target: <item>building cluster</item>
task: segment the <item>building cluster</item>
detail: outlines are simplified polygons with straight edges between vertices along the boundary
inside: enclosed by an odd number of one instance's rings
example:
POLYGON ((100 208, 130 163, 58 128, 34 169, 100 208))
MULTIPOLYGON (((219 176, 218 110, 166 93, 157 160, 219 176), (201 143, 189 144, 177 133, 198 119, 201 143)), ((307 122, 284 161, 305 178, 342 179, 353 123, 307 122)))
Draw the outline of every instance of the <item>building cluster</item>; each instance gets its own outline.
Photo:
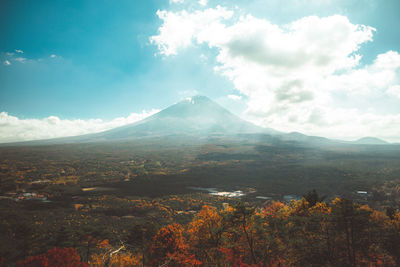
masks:
POLYGON ((24 192, 22 193, 6 193, 5 195, 1 196, 0 195, 0 199, 10 199, 16 201, 33 200, 44 201, 48 201, 47 196, 33 192, 24 192))

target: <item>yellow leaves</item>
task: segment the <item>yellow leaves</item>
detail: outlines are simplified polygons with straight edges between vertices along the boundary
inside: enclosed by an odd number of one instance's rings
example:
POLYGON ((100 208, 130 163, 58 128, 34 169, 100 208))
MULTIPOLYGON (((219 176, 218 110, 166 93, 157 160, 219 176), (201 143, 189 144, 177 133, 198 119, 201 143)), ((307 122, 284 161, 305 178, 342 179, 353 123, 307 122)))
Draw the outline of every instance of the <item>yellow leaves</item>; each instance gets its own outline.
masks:
POLYGON ((341 199, 337 197, 336 198, 332 200, 332 203, 334 206, 337 205, 342 202, 342 199, 341 199))
POLYGON ((235 209, 231 206, 229 204, 227 205, 222 206, 225 208, 222 210, 222 213, 226 214, 234 212, 235 209))
POLYGON ((89 266, 97 267, 101 267, 106 266, 105 263, 109 260, 109 264, 108 266, 112 267, 131 266, 135 267, 136 266, 141 266, 142 257, 139 255, 135 255, 129 252, 124 252, 122 253, 118 253, 111 256, 111 259, 108 259, 107 256, 105 256, 101 254, 96 254, 92 255, 91 259, 89 262, 89 266))
POLYGON ((120 255, 114 256, 112 257, 111 262, 111 266, 140 266, 141 261, 141 257, 138 255, 135 256, 128 252, 129 253, 124 253, 120 255))
POLYGON ((361 210, 371 212, 374 210, 372 209, 367 205, 363 205, 358 208, 361 210))
POLYGON ((216 208, 211 206, 204 205, 202 208, 196 215, 192 222, 196 222, 197 221, 202 222, 200 221, 207 222, 213 225, 218 224, 222 221, 222 218, 218 213, 216 208))
POLYGON ((289 215, 305 216, 308 215, 308 208, 309 204, 304 198, 300 200, 293 200, 289 203, 287 213, 289 215))
POLYGON ((83 207, 85 205, 81 204, 75 204, 74 207, 76 211, 77 211, 83 207))
POLYGON ((315 213, 330 214, 332 210, 330 206, 329 208, 325 202, 317 202, 314 206, 309 209, 309 211, 313 214, 315 213))
POLYGON ((199 243, 206 242, 211 239, 212 240, 216 238, 215 233, 216 235, 216 229, 222 225, 222 217, 218 213, 216 208, 211 206, 204 205, 202 209, 196 214, 193 220, 189 223, 188 228, 189 238, 191 242, 199 243))
POLYGON ((374 210, 371 212, 370 219, 372 221, 384 225, 389 219, 384 213, 376 210, 374 210))
POLYGON ((400 212, 396 211, 395 212, 393 215, 393 219, 391 220, 391 224, 395 227, 400 231, 400 212))

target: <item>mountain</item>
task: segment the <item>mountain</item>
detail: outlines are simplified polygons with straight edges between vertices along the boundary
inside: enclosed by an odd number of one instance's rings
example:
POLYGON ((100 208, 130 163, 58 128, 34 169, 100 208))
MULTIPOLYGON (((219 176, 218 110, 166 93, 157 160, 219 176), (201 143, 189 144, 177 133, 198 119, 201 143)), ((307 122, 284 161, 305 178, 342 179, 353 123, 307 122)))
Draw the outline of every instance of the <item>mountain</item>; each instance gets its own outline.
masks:
POLYGON ((275 134, 280 133, 274 130, 262 128, 241 119, 205 96, 196 96, 177 103, 141 121, 98 133, 78 136, 27 142, 36 144, 73 143, 111 141, 119 141, 150 137, 148 138, 155 138, 174 136, 183 136, 202 137, 234 135, 241 134, 256 133, 275 134))
POLYGON ((181 135, 207 136, 212 135, 229 135, 243 133, 273 132, 273 130, 265 129, 254 125, 241 119, 208 98, 204 96, 197 96, 185 100, 171 106, 141 121, 120 127, 101 133, 93 135, 93 137, 101 137, 105 139, 124 139, 133 137, 181 135))
POLYGON ((381 139, 374 137, 364 137, 362 138, 357 140, 351 143, 358 144, 365 144, 376 145, 389 144, 389 143, 381 139))
POLYGON ((303 143, 319 145, 326 144, 330 144, 334 142, 334 141, 324 137, 313 136, 309 136, 298 132, 290 132, 292 133, 283 134, 279 135, 279 138, 284 141, 291 141, 303 143))
POLYGON ((241 119, 208 98, 204 96, 197 96, 185 100, 171 106, 141 121, 120 127, 97 134, 91 135, 94 137, 108 139, 123 139, 135 137, 144 137, 149 136, 154 137, 159 136, 182 135, 202 136, 219 135, 229 135, 243 133, 255 133, 266 132, 271 134, 274 130, 261 128, 241 119))
POLYGON ((246 140, 255 139, 271 142, 274 141, 305 144, 310 145, 366 144, 388 144, 384 141, 373 137, 365 137, 353 142, 337 140, 333 140, 322 137, 305 135, 297 132, 287 133, 279 132, 269 128, 262 128, 255 125, 240 118, 208 98, 204 96, 196 96, 177 103, 143 120, 99 133, 89 134, 79 136, 58 138, 53 139, 4 144, 2 145, 24 145, 78 143, 110 141, 122 141, 135 140, 145 138, 178 138, 188 137, 192 140, 203 139, 201 138, 236 136, 240 139, 246 140))

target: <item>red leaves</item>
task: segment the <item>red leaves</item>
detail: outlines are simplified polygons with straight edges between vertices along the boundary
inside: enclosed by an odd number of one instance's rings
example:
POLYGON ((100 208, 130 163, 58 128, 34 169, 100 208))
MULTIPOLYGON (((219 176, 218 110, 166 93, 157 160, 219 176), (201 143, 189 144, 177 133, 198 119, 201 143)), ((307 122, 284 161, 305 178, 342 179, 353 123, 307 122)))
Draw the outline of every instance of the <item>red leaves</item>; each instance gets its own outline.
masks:
POLYGON ((197 266, 201 264, 201 262, 197 260, 193 254, 189 253, 189 247, 183 234, 184 230, 182 226, 178 224, 174 223, 160 229, 154 238, 153 246, 151 247, 150 251, 154 259, 152 263, 158 263, 162 264, 169 261, 186 266, 197 266))
POLYGON ((254 264, 248 264, 244 262, 243 257, 243 256, 239 254, 233 249, 231 249, 222 247, 218 249, 221 252, 225 255, 225 258, 226 262, 230 264, 230 266, 237 267, 255 267, 274 266, 278 266, 278 262, 274 263, 274 261, 272 261, 267 264, 265 264, 261 262, 254 264))
POLYGON ((286 205, 279 201, 274 201, 263 209, 263 212, 264 216, 275 216, 279 215, 276 213, 286 205))
POLYGON ((50 267, 54 266, 61 267, 88 267, 88 264, 80 261, 80 258, 77 252, 74 248, 59 248, 55 247, 55 248, 48 250, 46 254, 36 255, 38 256, 33 256, 24 261, 18 262, 18 267, 50 267))
MULTIPOLYGON (((274 202, 262 209, 257 209, 239 204, 223 211, 211 206, 204 206, 185 227, 175 223, 161 228, 153 238, 153 230, 150 235, 141 233, 143 228, 135 230, 142 234, 133 235, 131 244, 140 244, 140 252, 135 246, 131 252, 113 256, 110 262, 116 266, 138 266, 142 260, 146 266, 228 266, 236 267, 287 266, 354 266, 399 266, 399 245, 400 213, 395 211, 389 216, 365 206, 360 206, 349 201, 336 199, 330 203, 322 203, 318 202, 311 206, 303 200, 288 203, 274 202), (150 254, 145 254, 151 242, 150 254), (143 246, 144 239, 149 241, 143 246)), ((44 254, 32 257, 18 264, 18 266, 36 267, 43 266, 80 267, 89 265, 81 262, 76 250, 69 248, 55 248, 44 254)), ((88 235, 86 242, 96 242, 97 248, 107 249, 110 245, 107 240, 100 241, 88 235)), ((104 264, 103 254, 96 254, 91 260, 90 265, 104 264)))

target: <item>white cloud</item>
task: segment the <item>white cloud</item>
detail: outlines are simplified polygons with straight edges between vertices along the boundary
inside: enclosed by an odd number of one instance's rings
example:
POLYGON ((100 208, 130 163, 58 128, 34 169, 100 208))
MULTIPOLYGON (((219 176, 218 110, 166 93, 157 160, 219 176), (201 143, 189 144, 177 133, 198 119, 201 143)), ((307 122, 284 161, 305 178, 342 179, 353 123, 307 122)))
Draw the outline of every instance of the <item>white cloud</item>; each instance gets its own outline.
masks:
POLYGON ((203 6, 206 6, 208 4, 208 0, 199 0, 198 3, 203 6))
MULTIPOLYGON (((23 63, 31 63, 40 62, 46 60, 46 58, 32 58, 21 55, 24 54, 24 51, 16 49, 15 48, 15 53, 13 52, 0 52, 0 56, 2 61, 4 59, 3 63, 6 65, 11 65, 11 64, 16 62, 23 63), (9 64, 5 63, 7 62, 11 63, 9 64)), ((48 57, 52 59, 62 59, 62 57, 55 54, 50 54, 48 57)))
POLYGON ((207 9, 203 11, 197 11, 190 13, 184 10, 176 13, 172 12, 158 10, 157 13, 158 17, 164 21, 163 25, 159 28, 159 35, 150 37, 150 41, 158 46, 160 53, 167 56, 170 55, 175 55, 179 49, 184 48, 192 44, 192 40, 195 38, 200 43, 204 41, 213 39, 214 40, 219 38, 216 34, 222 31, 225 26, 221 21, 225 19, 229 19, 233 14, 233 12, 221 7, 218 7, 214 9, 207 9))
POLYGON ((185 0, 170 0, 170 3, 184 3, 185 0))
POLYGON ((389 51, 378 55, 377 57, 371 65, 367 65, 361 68, 353 69, 349 70, 345 73, 341 74, 327 76, 319 88, 322 88, 334 92, 343 92, 356 97, 365 96, 369 96, 388 93, 388 94, 392 94, 396 89, 392 87, 400 83, 400 54, 393 51, 389 51))
POLYGON ((269 116, 252 116, 248 114, 247 118, 258 125, 275 128, 285 132, 299 131, 306 134, 326 137, 336 139, 351 140, 355 140, 365 136, 374 136, 392 142, 400 142, 399 130, 400 120, 400 114, 379 114, 372 112, 364 112, 354 108, 347 108, 327 107, 321 106, 309 108, 306 106, 298 106, 293 108, 286 110, 280 114, 275 112, 269 116))
POLYGON ((2 63, 7 66, 12 64, 10 62, 9 60, 8 60, 6 60, 2 63))
POLYGON ((27 58, 21 57, 17 57, 15 58, 14 59, 14 60, 20 62, 21 63, 25 63, 27 60, 27 58))
POLYGON ((400 101, 397 108, 392 108, 391 112, 382 109, 378 104, 377 99, 385 101, 399 95, 400 73, 400 54, 392 50, 379 55, 372 64, 364 66, 360 64, 361 55, 357 53, 361 45, 372 41, 375 29, 369 26, 353 24, 345 16, 337 15, 326 17, 311 16, 302 18, 285 25, 274 24, 267 20, 249 15, 236 18, 234 12, 222 7, 191 12, 183 11, 178 12, 158 11, 158 15, 163 22, 159 30, 159 35, 151 37, 152 42, 158 46, 160 53, 167 56, 177 54, 179 50, 195 44, 206 44, 217 51, 215 71, 229 78, 239 93, 246 96, 247 106, 245 117, 261 125, 285 131, 296 131, 333 137, 352 138, 355 133, 361 136, 374 135, 393 139, 400 130, 400 101))
POLYGON ((153 110, 149 111, 142 111, 142 113, 133 113, 126 117, 122 117, 116 118, 110 121, 104 121, 100 119, 95 119, 83 120, 79 119, 73 120, 67 120, 61 119, 55 116, 50 116, 43 119, 21 119, 17 117, 9 115, 7 112, 0 112, 0 142, 12 142, 32 140, 45 139, 69 136, 73 136, 104 131, 110 129, 138 121, 156 113, 160 110, 153 110))
POLYGON ((400 85, 393 85, 392 87, 391 85, 387 91, 388 94, 392 96, 397 97, 399 100, 400 98, 400 85))
POLYGON ((228 98, 233 100, 236 101, 240 101, 242 98, 243 97, 238 95, 234 95, 230 94, 232 95, 228 95, 228 98))

